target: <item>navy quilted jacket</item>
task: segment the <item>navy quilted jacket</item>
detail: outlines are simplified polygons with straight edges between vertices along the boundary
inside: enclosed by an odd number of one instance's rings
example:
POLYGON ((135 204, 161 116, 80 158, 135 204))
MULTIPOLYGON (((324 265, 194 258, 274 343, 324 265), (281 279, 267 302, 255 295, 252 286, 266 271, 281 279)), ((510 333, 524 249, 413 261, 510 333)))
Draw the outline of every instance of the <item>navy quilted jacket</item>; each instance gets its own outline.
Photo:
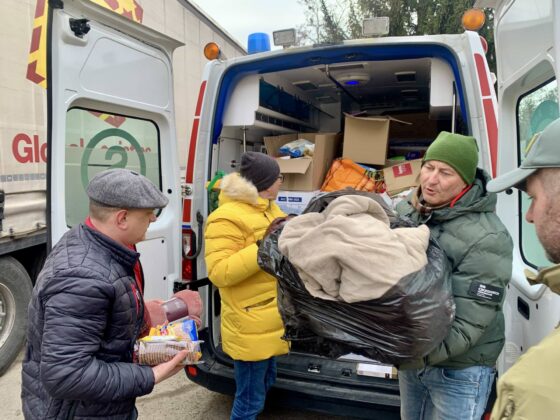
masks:
POLYGON ((38 278, 28 310, 27 347, 22 370, 22 394, 23 412, 26 419, 129 419, 134 411, 135 398, 150 393, 155 385, 152 368, 131 363, 133 346, 142 325, 144 306, 141 294, 137 289, 133 269, 138 257, 137 253, 118 244, 106 236, 83 225, 79 225, 67 232, 53 249, 38 278))

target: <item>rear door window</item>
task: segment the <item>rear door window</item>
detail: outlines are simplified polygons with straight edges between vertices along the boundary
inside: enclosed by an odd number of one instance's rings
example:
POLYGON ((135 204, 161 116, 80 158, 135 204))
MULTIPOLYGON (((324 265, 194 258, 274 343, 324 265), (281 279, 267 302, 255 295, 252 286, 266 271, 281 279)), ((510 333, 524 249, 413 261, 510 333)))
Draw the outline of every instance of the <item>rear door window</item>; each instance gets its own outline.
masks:
MULTIPOLYGON (((517 108, 517 119, 519 136, 518 141, 519 154, 521 163, 525 157, 525 152, 530 141, 535 134, 540 132, 559 117, 557 80, 553 79, 520 97, 517 108)), ((521 248, 523 257, 526 263, 536 268, 551 265, 550 261, 546 257, 545 252, 537 237, 534 225, 527 222, 525 216, 531 204, 529 197, 526 193, 520 191, 520 218, 521 248)))
POLYGON ((88 213, 88 201, 85 190, 92 177, 104 170, 114 168, 128 168, 148 177, 155 185, 161 188, 161 174, 159 149, 160 143, 158 126, 152 121, 126 116, 111 114, 96 110, 74 108, 67 112, 65 167, 66 209, 66 224, 71 227, 83 221, 88 213))

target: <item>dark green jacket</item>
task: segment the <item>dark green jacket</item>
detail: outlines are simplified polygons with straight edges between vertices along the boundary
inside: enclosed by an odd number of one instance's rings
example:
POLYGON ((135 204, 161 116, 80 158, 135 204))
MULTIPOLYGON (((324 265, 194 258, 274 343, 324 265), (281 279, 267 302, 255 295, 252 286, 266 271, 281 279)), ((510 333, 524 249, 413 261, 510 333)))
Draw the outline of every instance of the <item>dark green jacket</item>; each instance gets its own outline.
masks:
MULTIPOLYGON (((446 254, 452 266, 452 284, 456 309, 455 319, 448 335, 426 358, 425 363, 431 366, 455 368, 464 368, 476 365, 494 366, 497 358, 504 344, 504 320, 502 310, 502 305, 506 288, 511 276, 513 243, 505 227, 494 212, 497 199, 496 194, 487 192, 485 187, 489 177, 479 168, 472 188, 452 206, 448 206, 434 210, 430 215, 421 215, 412 205, 410 200, 401 202, 397 207, 398 214, 408 217, 421 224, 426 224, 430 229, 432 237, 437 240, 446 254)), ((405 369, 422 367, 419 363, 400 367, 405 369)))

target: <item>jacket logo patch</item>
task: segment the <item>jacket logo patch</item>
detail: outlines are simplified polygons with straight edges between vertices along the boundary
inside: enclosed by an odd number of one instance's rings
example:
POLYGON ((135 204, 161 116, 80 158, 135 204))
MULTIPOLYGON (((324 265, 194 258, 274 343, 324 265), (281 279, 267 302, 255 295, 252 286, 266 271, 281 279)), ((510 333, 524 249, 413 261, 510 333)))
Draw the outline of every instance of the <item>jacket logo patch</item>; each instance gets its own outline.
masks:
POLYGON ((485 300, 495 302, 501 302, 504 289, 500 287, 497 287, 486 284, 479 282, 475 281, 471 283, 468 293, 471 296, 485 300))

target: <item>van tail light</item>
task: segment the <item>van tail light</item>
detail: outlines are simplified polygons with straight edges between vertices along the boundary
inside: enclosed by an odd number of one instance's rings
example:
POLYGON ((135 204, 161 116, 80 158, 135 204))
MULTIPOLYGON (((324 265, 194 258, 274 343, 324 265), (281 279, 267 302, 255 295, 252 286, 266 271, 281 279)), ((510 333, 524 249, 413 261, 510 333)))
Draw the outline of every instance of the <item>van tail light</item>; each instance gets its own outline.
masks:
POLYGON ((192 377, 196 377, 198 374, 198 369, 193 365, 188 365, 187 367, 187 371, 188 375, 192 377))
POLYGON ((184 256, 192 256, 194 252, 193 246, 194 242, 194 232, 190 229, 183 229, 182 240, 182 253, 183 257, 182 262, 182 279, 185 283, 194 280, 194 269, 193 271, 195 261, 197 260, 192 259, 188 259, 184 256))

